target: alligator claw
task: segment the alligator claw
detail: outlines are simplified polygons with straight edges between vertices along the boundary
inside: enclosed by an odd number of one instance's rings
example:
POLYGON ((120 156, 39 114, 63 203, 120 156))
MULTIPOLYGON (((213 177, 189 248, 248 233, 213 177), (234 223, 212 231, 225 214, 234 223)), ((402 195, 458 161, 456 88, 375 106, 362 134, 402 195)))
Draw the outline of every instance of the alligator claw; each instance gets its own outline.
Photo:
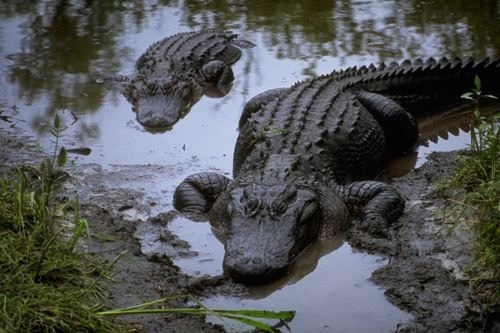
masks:
POLYGON ((368 233, 372 235, 377 238, 391 239, 390 235, 389 228, 388 224, 385 218, 379 215, 370 215, 368 216, 364 216, 355 223, 354 223, 356 227, 360 230, 368 233))

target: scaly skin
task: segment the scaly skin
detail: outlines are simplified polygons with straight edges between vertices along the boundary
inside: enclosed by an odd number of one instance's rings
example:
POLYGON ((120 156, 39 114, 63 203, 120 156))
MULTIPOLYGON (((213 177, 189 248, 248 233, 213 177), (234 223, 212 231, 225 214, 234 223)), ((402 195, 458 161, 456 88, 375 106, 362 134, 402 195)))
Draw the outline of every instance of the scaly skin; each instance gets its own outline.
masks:
POLYGON ((483 80, 483 93, 500 93, 500 64, 499 60, 478 62, 457 59, 436 61, 431 58, 425 62, 419 61, 348 69, 298 83, 289 88, 269 90, 251 99, 243 110, 234 155, 233 171, 234 181, 214 173, 201 173, 188 176, 177 188, 174 195, 174 207, 180 211, 194 215, 208 214, 211 223, 225 232, 224 270, 236 280, 248 284, 267 283, 285 274, 292 260, 319 236, 322 228, 339 232, 346 229, 353 218, 359 218, 361 228, 380 236, 386 236, 385 226, 400 216, 404 209, 404 201, 396 190, 384 183, 369 180, 381 171, 381 164, 388 151, 407 151, 419 137, 415 117, 461 102, 460 95, 472 88, 475 74, 483 80))
POLYGON ((218 32, 210 30, 181 33, 166 38, 150 46, 145 53, 140 56, 136 63, 136 73, 130 78, 123 76, 115 76, 114 81, 119 81, 123 83, 123 94, 132 105, 137 115, 138 122, 148 129, 164 129, 169 128, 187 114, 192 106, 204 95, 215 97, 220 97, 225 95, 230 91, 234 77, 231 67, 241 56, 241 48, 254 47, 252 43, 238 39, 236 35, 229 32, 218 32))

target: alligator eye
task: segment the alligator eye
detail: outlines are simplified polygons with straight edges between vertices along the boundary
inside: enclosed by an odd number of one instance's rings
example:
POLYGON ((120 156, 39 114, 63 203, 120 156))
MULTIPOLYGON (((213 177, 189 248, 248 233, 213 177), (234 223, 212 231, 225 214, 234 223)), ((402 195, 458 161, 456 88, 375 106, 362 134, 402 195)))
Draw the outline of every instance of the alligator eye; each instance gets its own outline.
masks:
POLYGON ((191 88, 188 86, 186 86, 182 91, 182 98, 185 100, 187 100, 191 99, 191 88))
POLYGON ((227 215, 232 216, 233 212, 233 208, 232 203, 228 203, 226 210, 227 214, 227 215))
POLYGON ((288 206, 288 204, 284 201, 282 201, 275 205, 274 210, 276 213, 281 214, 285 212, 288 206))
POLYGON ((132 98, 134 104, 137 101, 139 93, 138 94, 138 90, 135 86, 130 89, 130 94, 132 98))
POLYGON ((247 204, 249 208, 253 210, 257 208, 258 208, 260 201, 257 199, 253 198, 248 201, 248 204, 247 204))
POLYGON ((155 94, 158 88, 158 85, 156 83, 152 82, 148 82, 146 85, 146 89, 149 95, 151 95, 155 94))
POLYGON ((306 221, 312 217, 317 212, 318 208, 318 203, 315 201, 310 201, 305 204, 300 217, 300 222, 302 222, 306 221))
POLYGON ((255 198, 252 198, 248 200, 245 207, 245 213, 248 215, 252 215, 256 213, 259 208, 260 204, 260 200, 259 200, 255 198))

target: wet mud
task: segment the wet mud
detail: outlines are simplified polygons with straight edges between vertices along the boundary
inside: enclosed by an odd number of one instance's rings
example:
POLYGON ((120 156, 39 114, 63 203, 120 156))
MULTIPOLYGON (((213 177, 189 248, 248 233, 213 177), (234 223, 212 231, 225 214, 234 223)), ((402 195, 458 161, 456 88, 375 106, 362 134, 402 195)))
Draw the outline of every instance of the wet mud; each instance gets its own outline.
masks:
POLYGON ((495 332, 494 326, 497 319, 494 314, 482 313, 479 305, 488 301, 483 296, 471 290, 467 274, 467 270, 473 259, 473 241, 471 232, 462 225, 447 223, 444 218, 445 211, 450 209, 449 199, 457 199, 458 192, 447 189, 438 193, 436 189, 439 183, 448 178, 457 166, 457 155, 463 152, 431 153, 423 165, 403 176, 392 180, 391 184, 396 187, 407 200, 405 214, 389 227, 389 239, 378 239, 354 227, 349 230, 347 237, 352 246, 370 252, 382 254, 390 258, 387 265, 373 272, 371 279, 384 288, 386 297, 398 307, 409 312, 414 316, 413 320, 396 328, 397 332, 495 332))
MULTIPOLYGON (((379 254, 389 259, 387 264, 373 272, 371 280, 384 289, 389 301, 414 317, 411 321, 396 325, 392 331, 403 332, 494 332, 499 327, 493 315, 479 312, 485 300, 479 290, 471 290, 465 271, 472 258, 471 237, 467 230, 452 227, 444 222, 442 213, 447 198, 455 195, 451 190, 437 195, 436 185, 451 174, 456 166, 457 152, 430 154, 426 163, 405 175, 390 181, 407 199, 405 214, 389 227, 389 239, 376 238, 362 231, 355 223, 346 236, 350 245, 360 251, 379 254)), ((177 266, 171 258, 195 256, 188 243, 165 228, 178 214, 173 211, 162 211, 160 202, 172 199, 168 192, 160 192, 151 196, 147 188, 132 187, 140 178, 151 179, 176 176, 179 172, 174 166, 144 165, 117 166, 106 170, 97 164, 75 164, 68 167, 70 177, 63 185, 58 197, 62 200, 78 195, 82 213, 89 223, 92 236, 81 249, 100 257, 112 266, 111 279, 105 284, 109 292, 108 306, 114 308, 124 307, 172 295, 191 295, 200 298, 244 295, 248 290, 223 276, 187 275, 177 266), (168 250, 166 255, 143 253, 137 230, 145 225, 160 229, 160 240, 168 250)), ((204 318, 173 315, 136 315, 119 319, 141 332, 225 332, 224 327, 205 322, 204 318)), ((21 163, 36 164, 44 155, 35 143, 12 132, 0 129, 0 145, 1 171, 21 163)), ((187 299, 182 297, 172 301, 172 306, 185 306, 187 299)))

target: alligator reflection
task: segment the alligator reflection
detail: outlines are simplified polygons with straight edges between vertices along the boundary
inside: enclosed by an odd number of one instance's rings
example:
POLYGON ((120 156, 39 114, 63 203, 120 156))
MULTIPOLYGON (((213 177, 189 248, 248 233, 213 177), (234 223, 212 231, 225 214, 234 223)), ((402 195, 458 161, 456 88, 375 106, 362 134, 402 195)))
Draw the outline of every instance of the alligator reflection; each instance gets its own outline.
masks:
POLYGON ((265 298, 286 285, 291 285, 296 283, 315 270, 321 257, 327 255, 342 246, 345 239, 343 233, 330 239, 318 240, 313 243, 298 256, 291 264, 287 275, 265 285, 253 286, 249 286, 248 298, 255 299, 265 298))
MULTIPOLYGON (((434 114, 430 114, 417 119, 420 136, 416 146, 414 150, 404 155, 390 156, 386 162, 384 167, 385 173, 384 177, 392 178, 402 176, 424 163, 426 159, 426 153, 433 151, 439 145, 439 151, 446 151, 464 148, 470 141, 470 132, 475 120, 474 109, 470 106, 458 106, 448 110, 434 114), (450 135, 456 137, 461 136, 465 136, 463 140, 452 139, 450 135)), ((492 115, 500 112, 500 105, 494 101, 490 103, 486 103, 480 107, 482 116, 492 115)))
MULTIPOLYGON (((341 247, 345 241, 345 232, 339 233, 335 230, 331 228, 323 228, 320 233, 318 239, 313 242, 296 257, 294 259, 288 268, 287 274, 277 279, 262 285, 247 285, 249 293, 247 294, 248 298, 255 299, 265 298, 270 295, 288 285, 292 285, 298 282, 315 270, 320 259, 341 247)), ((211 226, 212 233, 219 242, 224 244, 225 240, 225 236, 223 230, 211 226)))

